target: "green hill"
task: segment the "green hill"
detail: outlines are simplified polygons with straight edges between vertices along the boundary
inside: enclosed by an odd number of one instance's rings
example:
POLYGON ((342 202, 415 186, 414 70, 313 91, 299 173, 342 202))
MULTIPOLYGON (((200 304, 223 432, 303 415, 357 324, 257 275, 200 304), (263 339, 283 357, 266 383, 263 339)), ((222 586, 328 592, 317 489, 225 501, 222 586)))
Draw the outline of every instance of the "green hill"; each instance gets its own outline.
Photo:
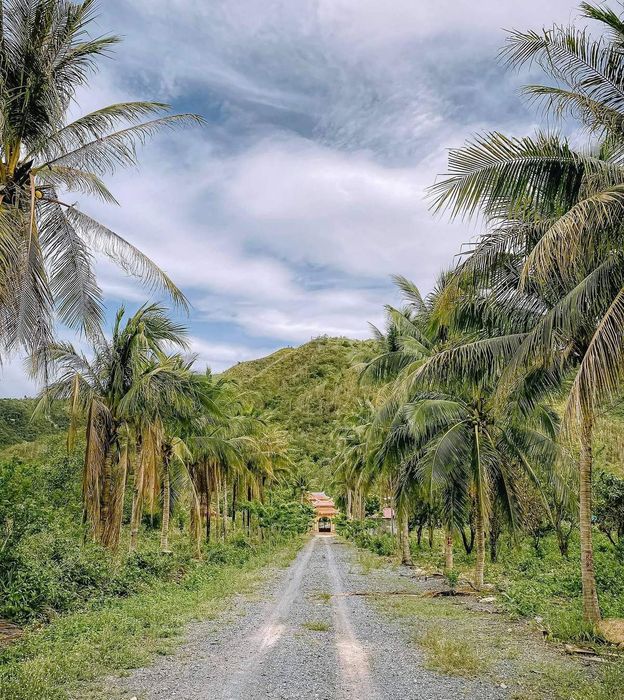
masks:
POLYGON ((43 437, 56 434, 67 429, 68 421, 67 411, 64 405, 58 403, 53 406, 49 416, 39 415, 33 418, 33 413, 37 403, 35 399, 7 399, 0 399, 0 449, 24 442, 31 442, 43 437))
POLYGON ((295 348, 285 348, 261 359, 240 363, 225 372, 225 376, 235 379, 242 389, 252 392, 255 403, 259 409, 268 411, 274 424, 288 432, 294 460, 311 473, 318 487, 323 487, 329 476, 329 463, 334 453, 332 434, 335 428, 344 423, 345 418, 355 411, 359 402, 371 396, 371 389, 358 384, 358 372, 352 365, 373 357, 375 344, 371 341, 358 341, 345 338, 332 338, 322 337, 295 348))

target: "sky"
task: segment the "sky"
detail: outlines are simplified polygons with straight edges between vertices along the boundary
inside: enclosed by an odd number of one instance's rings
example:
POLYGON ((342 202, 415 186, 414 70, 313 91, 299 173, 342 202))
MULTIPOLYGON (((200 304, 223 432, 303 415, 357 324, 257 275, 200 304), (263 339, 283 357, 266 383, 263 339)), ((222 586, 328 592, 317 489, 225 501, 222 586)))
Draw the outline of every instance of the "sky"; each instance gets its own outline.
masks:
MULTIPOLYGON (((368 322, 381 323, 384 303, 399 303, 390 275, 404 274, 427 293, 440 270, 451 265, 461 246, 479 232, 474 225, 432 216, 425 190, 445 171, 448 148, 459 146, 474 133, 495 130, 522 137, 540 126, 540 117, 519 95, 519 87, 534 76, 509 72, 496 59, 508 29, 538 28, 577 19, 576 2, 556 0, 314 0, 104 0, 95 32, 118 34, 124 39, 77 98, 77 114, 111 103, 135 98, 169 102, 174 110, 202 114, 206 125, 161 134, 140 151, 140 168, 121 172, 107 181, 121 205, 117 208, 80 198, 80 207, 131 241, 162 266, 189 298, 193 308, 185 321, 200 368, 208 364, 215 371, 321 335, 369 338, 368 322)), ((109 316, 122 302, 132 309, 147 299, 150 292, 103 259, 97 264, 109 316)), ((0 396, 20 396, 36 392, 17 358, 2 369, 0 396)))

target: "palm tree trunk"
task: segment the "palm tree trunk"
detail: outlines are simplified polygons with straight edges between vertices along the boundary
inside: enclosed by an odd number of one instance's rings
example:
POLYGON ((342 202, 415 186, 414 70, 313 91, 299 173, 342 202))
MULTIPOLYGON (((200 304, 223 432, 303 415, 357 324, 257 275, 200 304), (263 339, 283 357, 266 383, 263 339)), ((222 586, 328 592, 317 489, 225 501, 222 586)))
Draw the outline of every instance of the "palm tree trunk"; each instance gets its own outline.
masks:
POLYGON ((131 521, 130 543, 129 548, 131 552, 136 550, 138 541, 138 536, 142 514, 143 497, 144 475, 145 472, 142 452, 138 454, 132 504, 131 521))
POLYGON ((584 619, 592 623, 598 622, 601 617, 597 593, 594 568, 592 533, 592 503, 591 498, 593 458, 592 451, 592 440, 593 418, 589 412, 584 411, 582 419, 580 442, 579 477, 579 494, 580 516, 579 522, 581 547, 581 571, 583 598, 583 607, 584 619))
POLYGON ((201 510, 200 501, 195 489, 192 489, 190 515, 190 531, 192 547, 195 559, 201 559, 201 510))
POLYGON ((105 545, 106 541, 106 533, 109 526, 111 515, 112 479, 112 458, 110 453, 105 455, 103 462, 100 492, 100 503, 99 514, 100 518, 95 531, 95 538, 101 544, 105 545))
POLYGON ((101 510, 102 500, 101 491, 102 487, 103 463, 102 446, 103 440, 96 425, 95 410, 92 402, 88 412, 87 422, 86 445, 82 485, 83 503, 83 522, 87 527, 85 531, 85 539, 90 536, 93 540, 98 538, 101 519, 101 510))
POLYGON ((110 549, 115 550, 119 545, 122 527, 124 502, 128 475, 129 449, 126 444, 120 451, 118 463, 117 463, 112 484, 111 507, 109 526, 107 529, 106 544, 110 549))
POLYGON ((223 489, 223 518, 222 522, 223 526, 223 536, 225 540, 227 536, 228 508, 228 497, 227 482, 227 478, 224 474, 223 489))
POLYGON ((165 552, 169 552, 169 544, 168 540, 170 520, 171 498, 171 487, 170 480, 169 459, 166 455, 163 460, 163 495, 162 518, 161 538, 160 545, 161 551, 165 552))
POLYGON ((469 525, 470 533, 470 539, 468 539, 463 526, 460 528, 460 532, 462 539, 463 544, 466 554, 471 554, 474 546, 475 536, 475 530, 472 520, 469 525))
POLYGON ((485 559, 486 548, 485 537, 485 528, 484 505, 478 497, 477 501, 476 516, 476 559, 475 578, 474 585, 477 590, 482 589, 484 581, 485 559))
POLYGON ((215 498, 216 502, 215 521, 215 529, 217 541, 220 537, 220 530, 221 532, 220 523, 221 512, 220 495, 220 477, 215 472, 215 498))
POLYGON ((398 513, 400 521, 399 526, 402 564, 406 566, 413 566, 413 562, 411 554, 409 538, 409 522, 407 512, 405 508, 400 508, 398 513))
POLYGON ((451 526, 447 526, 445 530, 445 542, 444 551, 445 563, 444 570, 446 574, 452 571, 454 566, 453 557, 453 531, 451 526))

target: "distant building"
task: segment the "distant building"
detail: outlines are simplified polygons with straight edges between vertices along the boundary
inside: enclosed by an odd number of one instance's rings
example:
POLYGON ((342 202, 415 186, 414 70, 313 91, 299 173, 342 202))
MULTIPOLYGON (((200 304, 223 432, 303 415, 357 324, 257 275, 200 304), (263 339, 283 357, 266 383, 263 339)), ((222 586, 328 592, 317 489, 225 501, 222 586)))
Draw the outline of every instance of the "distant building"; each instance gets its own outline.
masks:
POLYGON ((382 510, 382 527, 383 531, 394 535, 396 527, 396 515, 394 509, 390 507, 384 507, 382 510))
POLYGON ((378 533, 386 533, 394 535, 396 531, 396 514, 394 508, 385 505, 380 511, 369 518, 369 520, 375 522, 374 530, 378 533))
POLYGON ((333 499, 328 496, 323 492, 308 492, 306 499, 314 509, 315 513, 315 521, 314 528, 315 532, 328 534, 335 532, 335 518, 339 512, 335 506, 333 499))

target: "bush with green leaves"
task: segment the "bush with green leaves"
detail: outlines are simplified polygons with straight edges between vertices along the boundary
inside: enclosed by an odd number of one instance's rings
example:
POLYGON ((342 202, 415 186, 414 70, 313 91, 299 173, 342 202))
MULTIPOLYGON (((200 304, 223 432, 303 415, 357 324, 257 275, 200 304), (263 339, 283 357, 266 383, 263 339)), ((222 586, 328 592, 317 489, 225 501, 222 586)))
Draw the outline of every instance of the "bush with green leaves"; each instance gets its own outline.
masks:
POLYGON ((388 533, 379 532, 379 521, 374 519, 368 519, 363 521, 340 519, 336 524, 338 533, 354 542, 357 546, 371 551, 381 556, 391 556, 397 553, 397 538, 388 533))
POLYGON ((303 534, 309 531, 314 519, 314 510, 311 505, 297 501, 284 501, 276 500, 266 505, 256 501, 242 503, 241 507, 248 510, 257 520, 259 526, 268 533, 291 534, 303 534))
POLYGON ((624 538, 624 480, 608 472, 599 472, 594 484, 595 518, 600 529, 606 535, 613 545, 618 545, 624 538))

